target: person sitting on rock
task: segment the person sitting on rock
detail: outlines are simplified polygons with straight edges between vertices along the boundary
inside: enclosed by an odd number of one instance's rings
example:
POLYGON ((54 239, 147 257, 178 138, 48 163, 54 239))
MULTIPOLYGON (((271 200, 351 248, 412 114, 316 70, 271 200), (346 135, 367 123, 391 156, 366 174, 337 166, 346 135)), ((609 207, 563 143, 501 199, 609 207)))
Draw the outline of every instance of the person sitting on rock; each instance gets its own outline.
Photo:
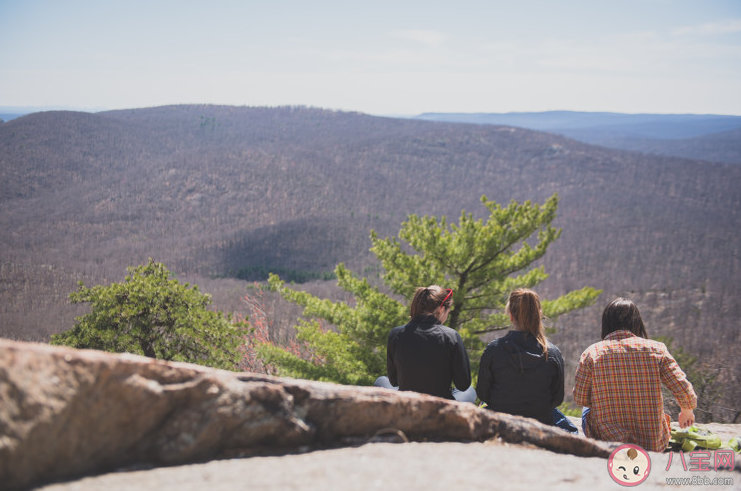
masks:
POLYGON ((514 328, 504 336, 489 343, 482 356, 476 390, 481 401, 487 404, 488 409, 533 418, 545 424, 558 426, 572 433, 578 433, 577 429, 557 408, 564 400, 564 364, 560 350, 546 339, 539 296, 533 290, 521 288, 511 292, 505 309, 509 316, 514 328))
POLYGON ((592 345, 582 353, 576 372, 573 394, 576 402, 584 407, 582 415, 582 426, 587 436, 602 440, 636 444, 648 451, 665 451, 670 438, 669 415, 665 416, 661 388, 662 383, 670 390, 680 406, 679 426, 685 428, 693 425, 697 398, 691 383, 663 343, 649 339, 638 308, 630 299, 617 298, 604 309, 602 317, 602 341, 592 345))
POLYGON ((389 333, 387 348, 387 376, 381 376, 375 381, 375 386, 408 391, 414 391, 444 398, 467 402, 476 403, 476 391, 471 385, 471 376, 469 360, 463 341, 459 333, 453 329, 443 325, 453 306, 453 290, 434 285, 425 288, 417 288, 410 306, 410 323, 393 328, 389 333), (450 387, 453 382, 456 388, 450 387))

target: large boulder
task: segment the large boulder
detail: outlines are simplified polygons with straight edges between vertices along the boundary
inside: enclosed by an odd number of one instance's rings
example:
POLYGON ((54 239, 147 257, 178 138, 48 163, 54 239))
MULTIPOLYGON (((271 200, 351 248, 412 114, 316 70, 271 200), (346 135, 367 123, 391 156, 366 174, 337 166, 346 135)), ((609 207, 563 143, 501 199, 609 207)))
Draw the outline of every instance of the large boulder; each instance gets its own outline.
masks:
POLYGON ((614 445, 579 437, 525 418, 480 409, 471 404, 455 402, 420 394, 273 377, 250 373, 237 373, 181 363, 165 362, 144 357, 0 340, 0 481, 5 489, 19 489, 58 479, 66 479, 133 465, 168 465, 206 460, 226 456, 289 452, 298 449, 356 443, 384 433, 395 433, 406 439, 422 441, 481 441, 497 437, 512 443, 526 442, 550 450, 584 456, 608 456, 614 445))

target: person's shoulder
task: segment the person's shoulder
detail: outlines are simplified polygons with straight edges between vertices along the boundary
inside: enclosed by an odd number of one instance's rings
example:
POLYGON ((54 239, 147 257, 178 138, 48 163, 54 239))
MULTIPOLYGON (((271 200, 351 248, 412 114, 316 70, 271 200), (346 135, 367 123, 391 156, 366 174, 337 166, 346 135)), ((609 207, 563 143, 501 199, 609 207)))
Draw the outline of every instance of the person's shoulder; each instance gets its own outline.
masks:
POLYGON ((463 342, 460 333, 456 330, 450 327, 446 326, 442 324, 437 324, 433 327, 441 333, 443 337, 453 342, 463 342))
POLYGON ((434 326, 447 335, 455 337, 456 336, 460 336, 460 335, 457 330, 442 324, 436 324, 436 326, 434 326))
POLYGON ((398 336, 400 332, 402 332, 406 326, 407 325, 400 325, 402 326, 393 327, 389 333, 389 340, 398 336))
POLYGON ((642 343, 646 346, 650 347, 653 350, 659 352, 665 352, 669 350, 663 342, 651 339, 640 338, 642 343))
POLYGON ((556 345, 549 340, 546 340, 549 351, 552 350, 556 351, 560 353, 562 351, 556 345))
POLYGON ((548 353, 553 353, 559 355, 557 356, 562 356, 561 350, 554 344, 551 341, 547 340, 548 353))
POLYGON ((641 339, 645 344, 650 345, 655 347, 666 348, 666 344, 661 341, 656 340, 648 338, 638 338, 641 339))
POLYGON ((512 330, 503 336, 493 340, 486 346, 485 350, 490 352, 498 350, 498 349, 502 349, 505 342, 508 338, 512 332, 512 330))
POLYGON ((596 355, 604 350, 606 345, 605 341, 601 340, 590 345, 583 351, 581 356, 584 357, 590 356, 592 357, 596 355))

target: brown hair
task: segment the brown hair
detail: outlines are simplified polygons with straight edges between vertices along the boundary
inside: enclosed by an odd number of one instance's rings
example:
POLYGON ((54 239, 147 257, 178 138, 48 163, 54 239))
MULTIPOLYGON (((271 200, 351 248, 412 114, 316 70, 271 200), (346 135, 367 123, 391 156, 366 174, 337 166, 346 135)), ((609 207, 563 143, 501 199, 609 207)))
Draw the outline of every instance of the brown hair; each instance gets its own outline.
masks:
POLYGON ((506 312, 512 316, 514 322, 517 327, 533 335, 541 346, 544 354, 548 356, 547 340, 546 340, 544 327, 542 323, 542 314, 540 300, 538 294, 530 289, 521 288, 513 291, 510 295, 506 307, 506 312))
POLYGON ((436 309, 442 305, 449 309, 452 309, 453 301, 452 294, 452 290, 443 288, 437 285, 432 285, 428 287, 420 287, 416 289, 410 307, 410 316, 413 318, 423 315, 432 315, 436 309))
POLYGON ((647 333, 639 311, 635 303, 626 298, 619 297, 608 304, 603 312, 602 319, 602 326, 601 335, 603 339, 613 332, 620 330, 627 330, 638 336, 648 339, 647 333))

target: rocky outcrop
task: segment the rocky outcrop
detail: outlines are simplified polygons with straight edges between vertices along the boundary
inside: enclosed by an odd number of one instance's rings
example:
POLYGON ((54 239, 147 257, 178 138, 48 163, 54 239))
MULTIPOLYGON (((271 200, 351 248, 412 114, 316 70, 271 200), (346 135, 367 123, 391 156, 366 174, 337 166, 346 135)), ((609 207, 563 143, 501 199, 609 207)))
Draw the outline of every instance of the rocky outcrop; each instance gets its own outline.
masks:
POLYGON ((289 452, 297 449, 357 443, 389 432, 416 441, 484 441, 495 437, 514 444, 523 442, 559 452, 585 456, 608 456, 613 445, 567 434, 561 430, 523 418, 479 409, 475 406, 412 393, 400 393, 376 388, 356 387, 217 370, 194 365, 159 361, 148 358, 0 340, 0 481, 5 489, 20 489, 48 481, 71 478, 137 464, 168 465, 206 460, 226 456, 289 452))

